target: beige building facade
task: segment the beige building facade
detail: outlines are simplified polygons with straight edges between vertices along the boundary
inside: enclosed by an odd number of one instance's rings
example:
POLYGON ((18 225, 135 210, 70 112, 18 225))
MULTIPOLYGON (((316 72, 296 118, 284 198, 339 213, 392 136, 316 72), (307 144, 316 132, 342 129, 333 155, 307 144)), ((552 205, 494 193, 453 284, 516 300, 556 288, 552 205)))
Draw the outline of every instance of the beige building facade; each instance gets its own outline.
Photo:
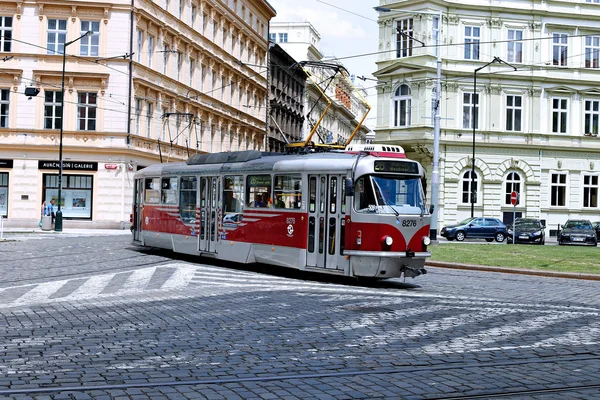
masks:
POLYGON ((411 157, 419 159, 428 170, 430 184, 433 156, 437 50, 441 51, 442 67, 440 113, 440 179, 437 229, 475 215, 496 217, 510 223, 514 210, 517 216, 537 218, 546 221, 547 233, 552 234, 570 217, 600 221, 599 183, 600 169, 600 140, 598 134, 600 111, 600 8, 596 1, 514 1, 491 2, 486 1, 386 2, 379 14, 379 56, 376 76, 379 80, 376 141, 402 145, 411 157), (520 194, 520 202, 514 209, 509 198, 513 190, 520 194), (475 155, 474 172, 472 164, 474 151, 475 155))
POLYGON ((153 163, 184 160, 194 153, 256 149, 264 149, 266 124, 268 25, 276 11, 264 0, 164 0, 157 2, 136 0, 124 2, 96 3, 1 2, 0 15, 0 212, 8 225, 38 224, 42 202, 58 196, 59 146, 63 145, 63 183, 60 203, 66 228, 75 226, 128 227, 131 209, 133 173, 153 163), (63 51, 67 55, 64 70, 64 100, 62 96, 63 51))

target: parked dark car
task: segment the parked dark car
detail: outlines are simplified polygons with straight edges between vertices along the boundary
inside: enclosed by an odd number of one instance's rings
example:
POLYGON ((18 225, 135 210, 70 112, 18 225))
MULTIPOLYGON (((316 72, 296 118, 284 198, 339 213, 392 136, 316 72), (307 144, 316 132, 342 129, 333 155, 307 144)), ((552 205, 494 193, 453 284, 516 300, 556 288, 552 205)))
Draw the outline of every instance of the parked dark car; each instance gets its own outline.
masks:
POLYGON ((498 242, 503 242, 507 235, 507 227, 502 221, 496 218, 480 217, 466 219, 457 224, 443 227, 440 234, 444 237, 451 241, 455 239, 458 241, 462 241, 466 238, 476 238, 485 239, 489 242, 495 240, 498 242))
POLYGON ((571 244, 576 245, 588 245, 597 246, 598 240, 594 228, 589 220, 568 220, 563 226, 558 235, 558 244, 561 245, 571 244))
POLYGON ((592 225, 596 233, 597 240, 600 240, 600 221, 595 221, 597 222, 593 222, 592 225))
POLYGON ((508 232, 507 243, 513 243, 513 234, 515 235, 515 239, 514 243, 528 243, 544 245, 545 241, 545 228, 539 219, 523 218, 517 218, 514 224, 508 227, 508 232))

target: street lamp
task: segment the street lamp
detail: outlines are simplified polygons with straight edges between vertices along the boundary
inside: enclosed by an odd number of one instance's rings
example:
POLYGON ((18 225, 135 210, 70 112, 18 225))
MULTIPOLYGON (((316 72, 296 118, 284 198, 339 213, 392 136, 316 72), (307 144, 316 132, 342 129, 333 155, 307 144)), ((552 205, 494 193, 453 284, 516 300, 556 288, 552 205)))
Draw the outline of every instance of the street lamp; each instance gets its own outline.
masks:
MULTIPOLYGON (((441 79, 441 67, 442 63, 441 54, 440 41, 442 22, 442 10, 435 12, 394 9, 394 11, 438 16, 436 40, 436 56, 437 60, 436 71, 436 92, 434 116, 434 139, 433 148, 434 152, 433 159, 432 182, 431 193, 433 210, 430 227, 430 238, 435 241, 437 238, 439 192, 439 157, 440 125, 441 79)), ((392 9, 384 7, 375 7, 374 9, 379 12, 391 12, 392 9)))
POLYGON ((61 96, 61 120, 59 142, 59 168, 58 191, 58 208, 55 219, 55 231, 62 231, 62 222, 61 199, 61 195, 63 171, 63 138, 64 116, 64 103, 65 91, 64 86, 65 78, 66 54, 67 46, 93 34, 93 31, 87 31, 85 34, 74 40, 65 43, 63 50, 62 73, 61 96))
POLYGON ((476 127, 478 119, 478 109, 475 108, 479 106, 479 98, 476 92, 476 78, 477 72, 481 70, 494 63, 504 64, 511 67, 516 71, 517 68, 496 56, 493 60, 480 67, 479 67, 474 70, 474 79, 472 105, 473 105, 472 122, 472 128, 473 132, 472 137, 472 149, 471 182, 471 191, 470 195, 471 209, 471 218, 475 217, 474 216, 474 208, 476 193, 474 182, 475 182, 475 141, 476 127), (477 96, 477 103, 475 103, 475 99, 477 96))

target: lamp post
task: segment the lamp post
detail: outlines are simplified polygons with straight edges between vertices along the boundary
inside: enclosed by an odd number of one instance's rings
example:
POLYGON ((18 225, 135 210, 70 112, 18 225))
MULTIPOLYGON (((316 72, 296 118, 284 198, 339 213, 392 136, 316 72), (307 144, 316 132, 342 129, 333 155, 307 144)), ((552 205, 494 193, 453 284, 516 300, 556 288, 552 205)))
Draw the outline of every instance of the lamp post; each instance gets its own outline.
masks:
POLYGON ((64 103, 65 91, 64 86, 66 62, 66 54, 67 46, 80 40, 85 37, 93 35, 93 31, 87 31, 86 33, 74 40, 65 43, 63 49, 62 72, 61 95, 61 120, 59 140, 59 168, 58 191, 58 208, 55 219, 55 231, 62 231, 62 222, 61 199, 61 195, 63 171, 63 138, 64 116, 64 103))
POLYGON ((473 94, 472 103, 473 107, 472 120, 472 147, 471 180, 470 194, 471 210, 471 218, 474 218, 474 209, 476 193, 475 186, 475 149, 476 145, 475 140, 476 130, 478 118, 478 111, 479 99, 478 95, 476 93, 476 80, 477 72, 494 63, 504 64, 509 66, 516 71, 518 69, 510 64, 504 61, 498 57, 494 57, 494 59, 482 66, 475 69, 473 76, 473 94), (477 103, 475 103, 475 99, 477 96, 477 103))
MULTIPOLYGON (((440 131, 440 122, 441 118, 440 113, 441 91, 441 67, 442 63, 440 43, 440 39, 442 23, 442 11, 435 12, 394 9, 394 11, 407 12, 418 14, 433 15, 438 17, 438 22, 436 38, 436 91, 434 115, 434 122, 433 165, 432 176, 431 199, 431 203, 433 207, 433 211, 431 219, 430 238, 435 241, 437 238, 439 192, 439 153, 440 131)), ((381 12, 391 12, 392 9, 384 7, 374 7, 375 10, 381 12)))

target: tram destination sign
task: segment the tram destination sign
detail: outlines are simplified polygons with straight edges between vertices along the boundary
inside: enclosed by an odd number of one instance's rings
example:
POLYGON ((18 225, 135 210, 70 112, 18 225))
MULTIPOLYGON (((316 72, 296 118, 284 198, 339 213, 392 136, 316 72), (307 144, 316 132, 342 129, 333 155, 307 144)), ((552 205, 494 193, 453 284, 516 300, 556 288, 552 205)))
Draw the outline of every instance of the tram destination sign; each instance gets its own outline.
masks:
POLYGON ((405 173, 414 174, 419 174, 418 164, 414 162, 406 161, 390 161, 376 160, 374 163, 374 171, 377 172, 405 173))
MULTIPOLYGON (((63 170, 93 171, 98 171, 98 162, 70 161, 63 161, 63 170)), ((60 163, 57 161, 48 161, 40 160, 38 163, 38 169, 47 169, 58 170, 60 167, 60 163)))

